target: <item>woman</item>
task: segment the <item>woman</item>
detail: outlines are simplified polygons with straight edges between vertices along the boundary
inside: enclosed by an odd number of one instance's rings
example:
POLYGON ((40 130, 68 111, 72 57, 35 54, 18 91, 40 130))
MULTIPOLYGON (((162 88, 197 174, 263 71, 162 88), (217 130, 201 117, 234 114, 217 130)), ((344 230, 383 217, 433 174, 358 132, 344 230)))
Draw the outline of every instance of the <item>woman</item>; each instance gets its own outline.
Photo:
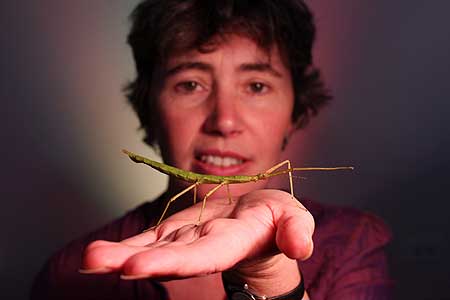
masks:
MULTIPOLYGON (((162 224, 142 233, 143 229, 153 226, 169 198, 186 188, 186 182, 170 178, 168 191, 154 202, 145 204, 118 220, 90 235, 74 242, 51 259, 35 283, 33 294, 36 298, 155 299, 224 299, 227 294, 230 299, 299 299, 383 299, 388 297, 389 284, 383 247, 390 238, 384 225, 374 217, 354 211, 325 207, 303 199, 301 205, 285 192, 265 189, 266 180, 229 186, 233 201, 229 203, 226 189, 219 190, 209 199, 200 223, 195 223, 200 210, 199 205, 191 206, 192 193, 172 203, 167 217, 162 224)), ((137 79, 128 86, 128 97, 136 111, 147 134, 146 142, 159 147, 165 163, 199 173, 221 175, 258 174, 279 163, 280 155, 292 133, 306 122, 329 97, 324 90, 318 71, 313 68, 311 53, 315 32, 312 16, 305 4, 298 0, 268 1, 238 1, 163 0, 142 2, 132 14, 133 25, 129 38, 136 63, 137 79)), ((212 185, 199 185, 198 198, 204 197, 212 185)))

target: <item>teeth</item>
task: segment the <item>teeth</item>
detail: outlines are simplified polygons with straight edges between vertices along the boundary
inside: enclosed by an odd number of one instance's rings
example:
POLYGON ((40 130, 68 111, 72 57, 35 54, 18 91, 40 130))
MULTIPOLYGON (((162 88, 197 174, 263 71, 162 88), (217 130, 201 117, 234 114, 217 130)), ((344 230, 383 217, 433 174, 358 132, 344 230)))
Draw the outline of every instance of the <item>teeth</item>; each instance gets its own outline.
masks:
POLYGON ((227 167, 241 164, 244 162, 240 159, 239 159, 231 157, 224 157, 209 155, 202 155, 201 157, 201 161, 210 164, 221 167, 227 167))
POLYGON ((222 158, 218 157, 214 157, 212 163, 213 164, 219 166, 223 165, 222 164, 222 158))
POLYGON ((222 159, 222 166, 226 167, 230 166, 233 162, 231 158, 227 157, 226 157, 222 159))

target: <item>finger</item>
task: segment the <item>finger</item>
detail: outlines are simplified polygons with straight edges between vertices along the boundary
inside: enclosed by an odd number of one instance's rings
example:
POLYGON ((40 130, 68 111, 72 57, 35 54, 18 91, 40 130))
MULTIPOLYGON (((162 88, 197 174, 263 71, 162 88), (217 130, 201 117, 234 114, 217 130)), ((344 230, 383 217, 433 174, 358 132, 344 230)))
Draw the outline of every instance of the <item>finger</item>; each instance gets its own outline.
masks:
POLYGON ((121 243, 98 240, 88 245, 84 253, 82 265, 80 271, 82 273, 107 273, 121 269, 122 265, 132 256, 147 249, 143 247, 132 246, 121 243))
POLYGON ((144 246, 157 240, 157 233, 154 227, 151 229, 146 231, 132 237, 122 240, 121 243, 122 243, 129 246, 144 246))
POLYGON ((140 252, 130 258, 123 266, 123 279, 133 279, 149 277, 156 278, 180 278, 205 275, 225 270, 230 268, 235 264, 244 258, 249 251, 249 243, 245 242, 245 238, 240 238, 248 236, 245 229, 236 220, 228 219, 217 219, 208 224, 199 230, 204 230, 200 237, 191 243, 168 243, 159 247, 153 247, 144 252, 140 252), (240 235, 235 233, 240 231, 240 235), (232 232, 233 234, 226 233, 232 232))
POLYGON ((158 226, 154 226, 143 232, 135 236, 126 239, 121 241, 123 243, 132 246, 145 246, 160 240, 164 239, 168 236, 176 232, 182 228, 192 226, 196 226, 192 221, 193 219, 188 220, 186 219, 176 220, 172 219, 168 219, 159 225, 158 226))

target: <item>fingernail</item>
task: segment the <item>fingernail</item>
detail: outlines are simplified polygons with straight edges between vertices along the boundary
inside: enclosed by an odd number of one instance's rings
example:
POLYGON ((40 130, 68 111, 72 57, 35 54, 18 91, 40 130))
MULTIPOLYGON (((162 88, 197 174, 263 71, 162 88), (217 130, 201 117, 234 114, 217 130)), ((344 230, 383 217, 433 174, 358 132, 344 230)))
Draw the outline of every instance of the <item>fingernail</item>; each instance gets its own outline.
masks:
POLYGON ((134 275, 123 275, 123 273, 120 277, 121 279, 126 280, 132 280, 148 278, 150 276, 146 274, 134 275))
POLYGON ((99 274, 108 273, 112 271, 114 271, 110 268, 106 267, 100 267, 102 268, 85 269, 79 269, 78 272, 82 274, 99 274))

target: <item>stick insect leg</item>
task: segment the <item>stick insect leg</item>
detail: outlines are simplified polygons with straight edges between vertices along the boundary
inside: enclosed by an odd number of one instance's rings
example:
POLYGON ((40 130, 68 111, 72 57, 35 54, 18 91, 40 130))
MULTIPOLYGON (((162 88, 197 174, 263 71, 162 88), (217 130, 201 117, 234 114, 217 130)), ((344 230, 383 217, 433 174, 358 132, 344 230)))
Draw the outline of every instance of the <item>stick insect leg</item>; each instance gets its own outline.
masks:
POLYGON ((197 199, 197 185, 195 185, 194 189, 193 202, 194 206, 196 203, 196 199, 197 201, 196 197, 197 199))
MULTIPOLYGON (((288 170, 291 170, 291 164, 289 160, 286 160, 276 165, 269 169, 264 173, 269 174, 270 174, 281 167, 286 164, 288 165, 288 170)), ((291 193, 292 197, 294 197, 294 193, 292 175, 292 171, 289 171, 288 174, 289 174, 290 188, 291 193)))
POLYGON ((202 205, 198 220, 197 224, 200 224, 201 219, 204 208, 205 210, 206 202, 207 198, 209 197, 221 187, 225 185, 229 186, 227 181, 224 181, 212 189, 204 196, 202 205))
MULTIPOLYGON (((292 177, 292 169, 291 165, 290 160, 286 160, 274 166, 266 171, 265 174, 270 174, 272 173, 284 165, 286 165, 287 164, 289 172, 288 171, 289 176, 290 190, 292 198, 294 198, 293 180, 292 177)), ((308 211, 308 210, 299 204, 297 205, 302 209, 306 211, 308 211)))
POLYGON ((232 199, 230 191, 229 184, 226 184, 227 189, 227 193, 229 201, 229 205, 230 204, 232 203, 232 199))
POLYGON ((165 208, 161 216, 158 221, 156 226, 158 226, 160 224, 164 217, 171 203, 175 201, 178 198, 192 189, 194 189, 196 192, 196 189, 199 184, 200 183, 196 182, 179 193, 172 197, 170 199, 167 203, 165 208))

